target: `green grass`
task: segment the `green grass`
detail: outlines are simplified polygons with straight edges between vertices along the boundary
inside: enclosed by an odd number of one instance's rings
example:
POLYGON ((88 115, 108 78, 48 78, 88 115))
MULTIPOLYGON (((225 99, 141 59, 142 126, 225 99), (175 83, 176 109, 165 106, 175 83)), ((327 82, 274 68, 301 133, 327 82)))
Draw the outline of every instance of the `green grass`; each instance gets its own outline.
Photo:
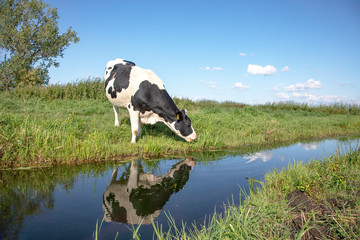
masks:
MULTIPOLYGON (((183 224, 179 227, 168 213, 169 225, 169 230, 164 231, 165 227, 152 220, 155 239, 268 239, 308 239, 316 235, 316 239, 357 239, 360 235, 360 152, 358 150, 343 156, 336 154, 325 160, 315 160, 305 165, 300 162, 290 164, 288 168, 280 172, 275 170, 267 174, 261 188, 257 188, 248 195, 240 206, 236 206, 232 203, 224 204, 224 214, 215 213, 201 226, 183 224), (309 202, 302 202, 291 206, 294 194, 309 202)), ((133 229, 135 239, 141 239, 137 230, 133 229)))
POLYGON ((45 87, 29 87, 15 90, 10 93, 4 92, 0 94, 0 168, 12 168, 44 165, 65 164, 134 158, 145 158, 174 155, 185 155, 190 152, 217 149, 240 148, 245 145, 249 146, 270 145, 307 139, 328 137, 337 135, 360 134, 360 105, 351 105, 311 106, 305 104, 283 103, 259 105, 247 105, 230 102, 219 103, 214 101, 192 101, 188 99, 173 99, 180 109, 186 108, 199 138, 194 143, 187 143, 173 133, 162 122, 155 125, 144 125, 142 135, 136 144, 130 144, 131 137, 130 124, 127 111, 122 109, 119 116, 120 124, 118 128, 114 127, 114 116, 111 104, 105 97, 102 81, 98 78, 79 81, 65 85, 53 85, 45 87))

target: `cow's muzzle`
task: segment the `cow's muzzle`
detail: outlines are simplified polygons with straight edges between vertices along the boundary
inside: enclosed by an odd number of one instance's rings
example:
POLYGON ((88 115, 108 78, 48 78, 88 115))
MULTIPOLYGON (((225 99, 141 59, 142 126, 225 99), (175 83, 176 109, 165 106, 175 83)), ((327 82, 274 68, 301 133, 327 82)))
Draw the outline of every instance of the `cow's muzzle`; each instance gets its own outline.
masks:
POLYGON ((197 135, 195 131, 194 133, 193 133, 185 138, 186 141, 191 143, 192 142, 197 138, 197 135))

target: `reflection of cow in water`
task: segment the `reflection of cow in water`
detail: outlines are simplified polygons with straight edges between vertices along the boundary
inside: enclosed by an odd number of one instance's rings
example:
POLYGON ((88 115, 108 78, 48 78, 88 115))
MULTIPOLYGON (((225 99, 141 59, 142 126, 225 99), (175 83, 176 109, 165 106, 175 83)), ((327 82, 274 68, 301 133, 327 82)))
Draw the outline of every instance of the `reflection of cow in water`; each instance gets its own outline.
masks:
POLYGON ((195 164, 191 159, 187 159, 176 164, 165 174, 161 176, 156 176, 149 173, 141 172, 135 161, 132 161, 127 169, 117 181, 118 168, 114 169, 110 183, 105 192, 103 198, 103 208, 106 222, 112 221, 124 223, 137 224, 141 222, 148 225, 150 221, 149 217, 151 216, 155 218, 160 214, 161 210, 172 194, 177 192, 183 188, 189 178, 190 172, 195 164))

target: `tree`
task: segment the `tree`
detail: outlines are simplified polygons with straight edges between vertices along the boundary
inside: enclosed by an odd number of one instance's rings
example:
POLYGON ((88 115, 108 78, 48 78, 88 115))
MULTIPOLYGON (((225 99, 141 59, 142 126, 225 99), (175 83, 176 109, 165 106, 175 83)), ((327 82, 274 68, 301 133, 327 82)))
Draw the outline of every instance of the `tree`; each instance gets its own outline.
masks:
POLYGON ((64 50, 72 43, 77 43, 79 39, 76 32, 69 27, 65 33, 60 34, 57 21, 59 18, 56 8, 51 8, 50 5, 44 3, 40 0, 0 0, 0 91, 8 90, 25 85, 38 85, 47 84, 49 80, 48 69, 52 66, 58 67, 59 63, 55 60, 59 57, 63 57, 64 50))

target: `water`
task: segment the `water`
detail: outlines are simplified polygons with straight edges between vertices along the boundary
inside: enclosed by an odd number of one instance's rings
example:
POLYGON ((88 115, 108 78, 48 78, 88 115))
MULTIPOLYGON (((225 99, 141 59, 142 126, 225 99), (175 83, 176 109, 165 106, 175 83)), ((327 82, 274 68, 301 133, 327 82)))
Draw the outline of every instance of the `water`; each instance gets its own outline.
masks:
POLYGON ((265 173, 275 168, 281 169, 287 166, 289 162, 298 161, 308 162, 312 158, 322 159, 328 157, 338 150, 341 154, 359 147, 359 138, 353 139, 335 139, 296 144, 272 149, 243 149, 239 152, 209 152, 197 153, 190 157, 181 159, 153 160, 138 160, 125 163, 112 163, 50 168, 30 170, 6 171, 1 171, 0 184, 0 239, 6 238, 13 239, 92 239, 97 220, 100 224, 104 217, 100 233, 101 239, 114 239, 118 232, 118 239, 129 239, 133 236, 129 229, 132 225, 136 227, 139 222, 143 223, 139 232, 144 239, 151 239, 153 229, 150 223, 150 217, 167 226, 167 214, 171 214, 177 223, 185 221, 190 225, 194 222, 202 224, 206 215, 211 215, 216 207, 216 212, 221 212, 225 203, 229 201, 239 205, 240 199, 240 188, 247 189, 248 183, 247 177, 262 180, 265 173))

